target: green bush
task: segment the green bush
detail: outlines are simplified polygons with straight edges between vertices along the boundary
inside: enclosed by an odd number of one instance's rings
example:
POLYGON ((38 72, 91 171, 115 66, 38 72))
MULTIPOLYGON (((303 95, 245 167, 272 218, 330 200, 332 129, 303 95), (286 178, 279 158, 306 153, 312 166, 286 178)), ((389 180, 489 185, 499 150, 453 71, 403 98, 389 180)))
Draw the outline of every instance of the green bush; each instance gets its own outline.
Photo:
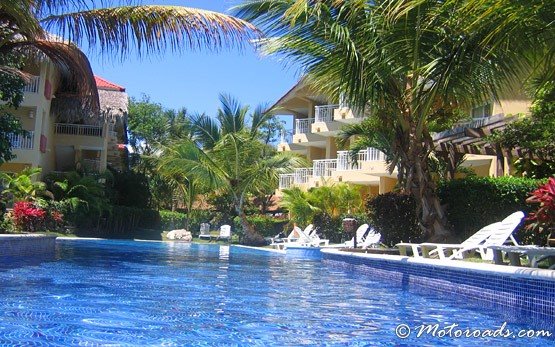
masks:
POLYGON ((343 229, 343 219, 348 217, 351 218, 355 218, 358 222, 359 225, 363 224, 368 223, 368 216, 362 213, 356 214, 342 215, 339 217, 334 218, 325 213, 319 213, 314 216, 312 223, 318 231, 318 233, 322 238, 327 239, 332 243, 341 243, 348 239, 349 239, 353 236, 346 235, 343 229))
POLYGON ((184 213, 179 212, 164 210, 160 211, 161 222, 161 226, 162 230, 169 231, 174 229, 178 229, 185 228, 185 223, 188 216, 184 213))
POLYGON ((393 246, 400 242, 421 242, 423 237, 422 232, 418 225, 418 219, 416 213, 416 204, 412 196, 406 194, 394 193, 392 192, 369 198, 366 205, 370 223, 382 236, 381 242, 389 246, 393 246))
MULTIPOLYGON (((255 215, 251 216, 247 216, 247 220, 253 225, 254 229, 264 237, 272 237, 278 234, 283 231, 284 227, 288 224, 289 220, 279 219, 262 215, 255 215)), ((242 234, 243 233, 242 228, 239 217, 235 217, 234 220, 235 231, 242 234)))
MULTIPOLYGON (((449 221, 452 225, 456 236, 463 240, 467 238, 481 228, 489 224, 500 221, 512 213, 518 211, 528 214, 532 207, 524 202, 531 192, 537 188, 541 181, 526 178, 508 177, 493 178, 489 177, 471 177, 462 179, 443 182, 439 185, 438 194, 442 203, 446 208, 449 221)), ((524 244, 535 244, 543 242, 532 231, 528 231, 521 227, 516 234, 516 238, 524 244)))

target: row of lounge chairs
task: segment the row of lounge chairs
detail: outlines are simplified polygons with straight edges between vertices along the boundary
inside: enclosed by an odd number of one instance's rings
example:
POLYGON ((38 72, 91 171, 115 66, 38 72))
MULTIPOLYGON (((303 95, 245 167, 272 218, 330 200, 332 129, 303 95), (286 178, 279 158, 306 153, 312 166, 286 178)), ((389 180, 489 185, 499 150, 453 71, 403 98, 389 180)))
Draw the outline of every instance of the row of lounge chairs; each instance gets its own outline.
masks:
POLYGON ((288 247, 310 247, 329 246, 329 239, 321 239, 317 233, 317 231, 311 223, 303 231, 300 227, 295 226, 289 235, 285 238, 274 238, 272 241, 271 246, 278 249, 282 250, 288 247))
MULTIPOLYGON (((271 246, 278 249, 282 250, 288 247, 329 247, 329 240, 320 238, 317 233, 317 231, 311 223, 303 230, 296 226, 286 238, 276 238, 272 240, 271 246)), ((331 246, 332 247, 341 248, 345 247, 352 248, 355 246, 355 237, 357 247, 368 248, 378 245, 381 239, 381 234, 377 233, 373 228, 369 228, 369 224, 362 224, 357 230, 355 235, 352 240, 347 241, 343 244, 331 246)))
POLYGON ((447 259, 464 259, 468 254, 477 252, 483 260, 492 260, 497 264, 504 264, 503 259, 503 253, 506 253, 511 265, 520 266, 520 256, 528 256, 530 267, 538 267, 538 263, 543 260, 549 258, 551 261, 549 268, 555 270, 555 264, 553 260, 555 257, 555 249, 550 247, 526 246, 520 246, 512 234, 524 219, 524 213, 519 211, 512 214, 503 220, 486 226, 478 231, 467 239, 459 244, 421 243, 401 243, 397 244, 400 254, 405 256, 409 255, 408 249, 412 251, 412 256, 417 257, 447 259), (506 243, 512 243, 512 245, 506 245, 506 243))

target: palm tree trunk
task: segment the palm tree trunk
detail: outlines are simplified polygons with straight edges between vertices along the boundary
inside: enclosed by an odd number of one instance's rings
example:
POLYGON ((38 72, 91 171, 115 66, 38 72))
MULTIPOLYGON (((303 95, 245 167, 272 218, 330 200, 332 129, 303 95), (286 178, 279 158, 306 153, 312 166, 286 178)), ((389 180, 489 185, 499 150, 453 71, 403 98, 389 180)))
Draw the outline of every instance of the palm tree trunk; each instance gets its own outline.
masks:
POLYGON ((244 244, 254 246, 260 246, 265 244, 265 241, 262 235, 259 234, 249 222, 245 213, 243 209, 242 199, 238 198, 234 198, 234 206, 237 213, 240 219, 240 221, 244 234, 242 242, 244 244))
POLYGON ((448 222, 447 217, 436 193, 436 188, 429 171, 428 166, 428 156, 431 148, 430 141, 422 140, 424 141, 411 141, 407 151, 402 155, 401 163, 405 166, 404 189, 414 197, 417 205, 417 211, 420 221, 420 227, 426 237, 432 241, 443 241, 451 235, 450 227, 448 222))

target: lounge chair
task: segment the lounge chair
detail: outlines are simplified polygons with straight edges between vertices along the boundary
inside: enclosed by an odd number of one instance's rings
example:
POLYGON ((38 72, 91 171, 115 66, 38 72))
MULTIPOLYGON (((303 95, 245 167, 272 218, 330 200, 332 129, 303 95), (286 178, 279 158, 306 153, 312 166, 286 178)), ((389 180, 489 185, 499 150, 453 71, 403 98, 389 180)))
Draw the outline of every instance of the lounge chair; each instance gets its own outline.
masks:
POLYGON ((504 264, 502 255, 502 251, 506 253, 511 266, 521 266, 520 256, 526 256, 529 262, 529 266, 533 268, 537 268, 539 263, 540 262, 545 259, 549 259, 549 269, 555 269, 555 248, 551 247, 541 247, 530 245, 525 246, 488 246, 493 252, 493 259, 495 263, 499 265, 504 264))
POLYGON ((369 225, 367 224, 362 224, 357 230, 354 237, 352 239, 345 242, 345 246, 348 247, 353 248, 354 246, 355 237, 356 239, 356 244, 358 245, 362 245, 365 239, 365 235, 368 229, 369 225))
POLYGON ((381 238, 381 234, 377 232, 372 228, 371 228, 361 245, 362 248, 364 249, 368 248, 375 247, 380 244, 381 238))
POLYGON ((210 233, 210 224, 206 223, 201 223, 200 227, 200 231, 199 238, 202 239, 206 239, 211 240, 212 237, 210 233))
POLYGON ((287 244, 297 243, 301 241, 306 242, 311 238, 307 237, 302 237, 303 234, 310 234, 313 229, 313 225, 311 224, 306 227, 304 231, 299 227, 295 226, 287 238, 279 239, 274 240, 270 245, 278 249, 284 249, 287 244))
POLYGON ((462 258, 466 252, 478 250, 484 259, 493 259, 492 251, 486 254, 485 247, 492 245, 501 245, 509 239, 517 245, 512 233, 520 223, 525 214, 519 211, 512 214, 506 218, 501 222, 491 224, 481 229, 473 235, 461 243, 455 244, 421 243, 422 244, 408 243, 401 243, 397 244, 401 255, 407 255, 407 249, 411 248, 414 256, 428 258, 436 256, 442 259, 446 259, 445 250, 453 252, 448 257, 449 259, 462 258))
POLYGON ((222 225, 220 228, 220 233, 218 237, 217 236, 217 240, 225 240, 229 241, 231 238, 231 226, 229 225, 222 225))

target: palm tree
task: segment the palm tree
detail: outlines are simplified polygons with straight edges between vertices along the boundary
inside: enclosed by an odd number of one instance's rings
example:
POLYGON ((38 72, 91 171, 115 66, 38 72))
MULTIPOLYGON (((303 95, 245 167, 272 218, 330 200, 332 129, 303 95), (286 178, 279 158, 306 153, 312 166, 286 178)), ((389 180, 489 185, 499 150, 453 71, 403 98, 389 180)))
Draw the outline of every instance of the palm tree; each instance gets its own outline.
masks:
POLYGON ((257 106, 249 116, 250 107, 242 104, 236 99, 228 94, 220 94, 219 98, 221 105, 215 118, 203 114, 201 115, 193 116, 191 120, 193 137, 198 144, 203 148, 210 149, 227 134, 232 134, 245 131, 252 137, 261 137, 260 130, 270 122, 274 116, 262 105, 257 106))
POLYGON ((227 133, 209 147, 201 147, 193 141, 186 139, 165 147, 163 155, 159 159, 159 169, 170 175, 180 175, 197 182, 202 182, 215 191, 229 195, 232 199, 235 210, 240 219, 244 233, 243 243, 257 245, 263 244, 264 240, 248 221, 244 209, 244 205, 250 194, 259 191, 266 191, 275 187, 280 173, 290 172, 295 167, 302 165, 302 160, 298 157, 291 154, 262 155, 266 146, 262 143, 248 131, 244 129, 240 131, 227 133))
POLYGON ((401 187, 412 194, 417 202, 421 228, 430 237, 442 238, 450 233, 446 215, 438 200, 428 166, 428 158, 434 147, 430 131, 434 124, 442 124, 456 115, 458 110, 482 103, 492 97, 497 98, 502 87, 506 93, 521 86, 518 78, 529 68, 520 51, 496 41, 489 41, 491 28, 479 26, 469 30, 477 15, 458 16, 458 1, 391 0, 387 1, 287 0, 281 1, 255 0, 236 7, 238 15, 259 25, 270 38, 261 43, 266 53, 279 53, 300 62, 308 74, 308 80, 330 95, 344 94, 354 108, 363 109, 391 128, 394 134, 390 144, 392 150, 391 167, 399 167, 399 178, 401 187))
MULTIPOLYGON (((132 0, 121 1, 119 6, 103 8, 104 0, 0 0, 0 55, 15 53, 34 56, 44 54, 64 72, 65 82, 71 86, 71 91, 78 95, 82 106, 91 111, 99 111, 98 96, 92 71, 87 57, 76 47, 85 43, 93 49, 110 56, 118 56, 123 59, 130 53, 145 54, 160 53, 168 50, 177 51, 188 49, 219 49, 224 46, 241 45, 241 41, 253 38, 258 34, 254 26, 239 19, 215 12, 178 6, 138 5, 132 0)), ((7 66, 0 66, 0 71, 17 75, 24 78, 25 74, 18 70, 7 66)))

